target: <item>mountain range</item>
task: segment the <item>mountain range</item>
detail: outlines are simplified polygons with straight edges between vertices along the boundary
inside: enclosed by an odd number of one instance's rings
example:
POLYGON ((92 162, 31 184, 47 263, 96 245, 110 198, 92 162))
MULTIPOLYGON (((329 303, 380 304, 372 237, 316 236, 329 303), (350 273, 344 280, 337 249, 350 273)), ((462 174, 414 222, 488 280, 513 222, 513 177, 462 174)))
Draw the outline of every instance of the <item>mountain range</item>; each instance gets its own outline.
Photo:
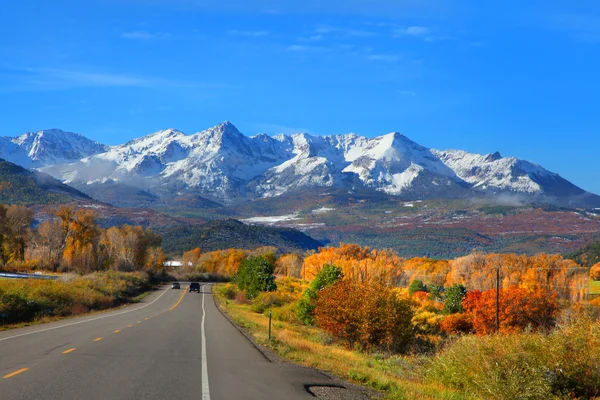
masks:
POLYGON ((534 163, 512 157, 503 157, 498 153, 481 155, 459 150, 437 150, 424 147, 397 132, 371 138, 353 134, 322 136, 303 133, 270 136, 265 134, 247 137, 228 121, 214 127, 189 135, 174 129, 162 130, 120 145, 108 146, 88 139, 81 135, 55 129, 26 133, 20 136, 0 138, 0 157, 24 167, 44 172, 98 200, 120 206, 150 206, 180 198, 193 196, 196 202, 213 206, 217 203, 229 205, 256 199, 275 197, 318 188, 372 191, 409 200, 485 198, 528 203, 544 202, 566 207, 600 207, 600 196, 586 192, 560 176, 534 163))

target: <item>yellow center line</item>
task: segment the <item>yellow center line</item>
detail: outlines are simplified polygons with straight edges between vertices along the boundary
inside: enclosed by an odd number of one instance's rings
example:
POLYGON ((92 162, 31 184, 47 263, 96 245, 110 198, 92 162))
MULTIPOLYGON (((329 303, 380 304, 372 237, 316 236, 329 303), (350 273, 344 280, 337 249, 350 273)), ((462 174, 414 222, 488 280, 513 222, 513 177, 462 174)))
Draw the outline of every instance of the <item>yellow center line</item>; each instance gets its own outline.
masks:
POLYGON ((120 330, 115 330, 114 333, 118 333, 122 331, 120 330))
POLYGON ((103 338, 101 337, 94 339, 95 342, 101 341, 103 338))
POLYGON ((10 378, 16 375, 20 374, 29 370, 29 368, 23 368, 14 372, 4 376, 3 378, 6 379, 10 378))
POLYGON ((148 320, 147 316, 145 319, 144 317, 144 320, 148 320))
POLYGON ((138 324, 142 322, 141 320, 136 322, 138 323, 138 324))
POLYGON ((62 354, 67 354, 74 351, 75 350, 77 349, 74 348, 70 348, 72 349, 69 349, 65 351, 62 352, 62 354))
POLYGON ((171 311, 177 307, 181 302, 182 301, 184 296, 186 295, 187 291, 184 291, 183 293, 176 304, 168 310, 171 311))
POLYGON ((132 327, 133 325, 134 324, 129 324, 128 327, 132 327))

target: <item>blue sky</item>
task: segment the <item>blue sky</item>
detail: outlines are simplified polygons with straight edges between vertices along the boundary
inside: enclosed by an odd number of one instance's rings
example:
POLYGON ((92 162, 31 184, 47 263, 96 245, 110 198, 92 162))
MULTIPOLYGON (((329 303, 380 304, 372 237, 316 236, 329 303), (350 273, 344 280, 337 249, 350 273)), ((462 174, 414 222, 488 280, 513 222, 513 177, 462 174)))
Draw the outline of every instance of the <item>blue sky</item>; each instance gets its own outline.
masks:
POLYGON ((482 153, 499 152, 537 162, 588 190, 600 193, 600 170, 597 159, 600 142, 600 6, 594 1, 562 1, 358 0, 335 1, 319 0, 128 0, 46 1, 4 2, 0 7, 0 134, 12 136, 39 129, 56 128, 78 132, 110 145, 172 126, 190 134, 229 119, 245 134, 305 131, 316 134, 356 132, 370 137, 399 130, 422 145, 441 149, 456 148, 482 153))

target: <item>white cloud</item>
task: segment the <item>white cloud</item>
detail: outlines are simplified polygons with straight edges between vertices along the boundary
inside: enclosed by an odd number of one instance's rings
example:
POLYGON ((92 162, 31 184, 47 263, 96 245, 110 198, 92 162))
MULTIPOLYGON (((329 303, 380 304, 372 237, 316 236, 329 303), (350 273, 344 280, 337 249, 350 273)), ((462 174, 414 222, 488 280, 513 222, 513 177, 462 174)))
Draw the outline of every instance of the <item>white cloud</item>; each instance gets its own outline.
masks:
POLYGON ((431 42, 454 39, 451 35, 441 32, 437 29, 432 28, 423 26, 410 26, 408 27, 400 28, 393 31, 394 37, 410 37, 417 38, 421 39, 426 42, 431 42))
POLYGON ((16 70, 11 86, 0 87, 0 91, 29 91, 62 90, 83 87, 131 87, 161 89, 178 88, 231 88, 231 86, 217 83, 182 81, 156 77, 145 77, 113 73, 68 69, 46 68, 21 68, 16 70))
POLYGON ((269 35, 270 31, 260 30, 230 30, 229 29, 228 34, 236 36, 258 37, 265 36, 269 35))
POLYGON ((376 61, 393 62, 397 62, 401 59, 399 55, 393 54, 371 54, 367 56, 367 60, 376 61))
POLYGON ((296 52, 323 52, 330 51, 331 49, 327 47, 323 46, 317 46, 301 45, 295 44, 287 47, 288 52, 289 51, 296 52))
POLYGON ((313 42, 320 41, 324 39, 324 35, 322 34, 318 34, 307 37, 300 37, 299 36, 298 41, 305 42, 313 42))
POLYGON ((359 29, 357 29, 342 27, 336 27, 328 25, 320 25, 315 28, 315 33, 318 35, 336 34, 337 35, 351 37, 363 37, 363 38, 376 36, 380 35, 376 32, 359 29))
POLYGON ((418 37, 427 35, 430 33, 430 29, 426 27, 422 26, 411 26, 404 28, 400 29, 396 29, 394 33, 395 33, 396 36, 416 36, 418 37))
POLYGON ((153 33, 146 31, 133 31, 131 32, 126 32, 122 34, 122 37, 127 39, 138 40, 148 40, 159 39, 167 37, 169 35, 162 33, 153 33))

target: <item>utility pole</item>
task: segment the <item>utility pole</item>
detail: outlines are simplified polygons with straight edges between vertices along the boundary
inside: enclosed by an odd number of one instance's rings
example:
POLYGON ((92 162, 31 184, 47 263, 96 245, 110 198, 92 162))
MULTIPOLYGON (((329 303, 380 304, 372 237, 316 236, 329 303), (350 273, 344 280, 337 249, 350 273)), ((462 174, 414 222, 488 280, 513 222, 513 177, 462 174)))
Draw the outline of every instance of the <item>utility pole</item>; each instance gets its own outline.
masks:
POLYGON ((500 327, 499 314, 499 301, 500 291, 499 293, 500 287, 500 273, 499 268, 496 268, 496 332, 498 335, 500 327))

